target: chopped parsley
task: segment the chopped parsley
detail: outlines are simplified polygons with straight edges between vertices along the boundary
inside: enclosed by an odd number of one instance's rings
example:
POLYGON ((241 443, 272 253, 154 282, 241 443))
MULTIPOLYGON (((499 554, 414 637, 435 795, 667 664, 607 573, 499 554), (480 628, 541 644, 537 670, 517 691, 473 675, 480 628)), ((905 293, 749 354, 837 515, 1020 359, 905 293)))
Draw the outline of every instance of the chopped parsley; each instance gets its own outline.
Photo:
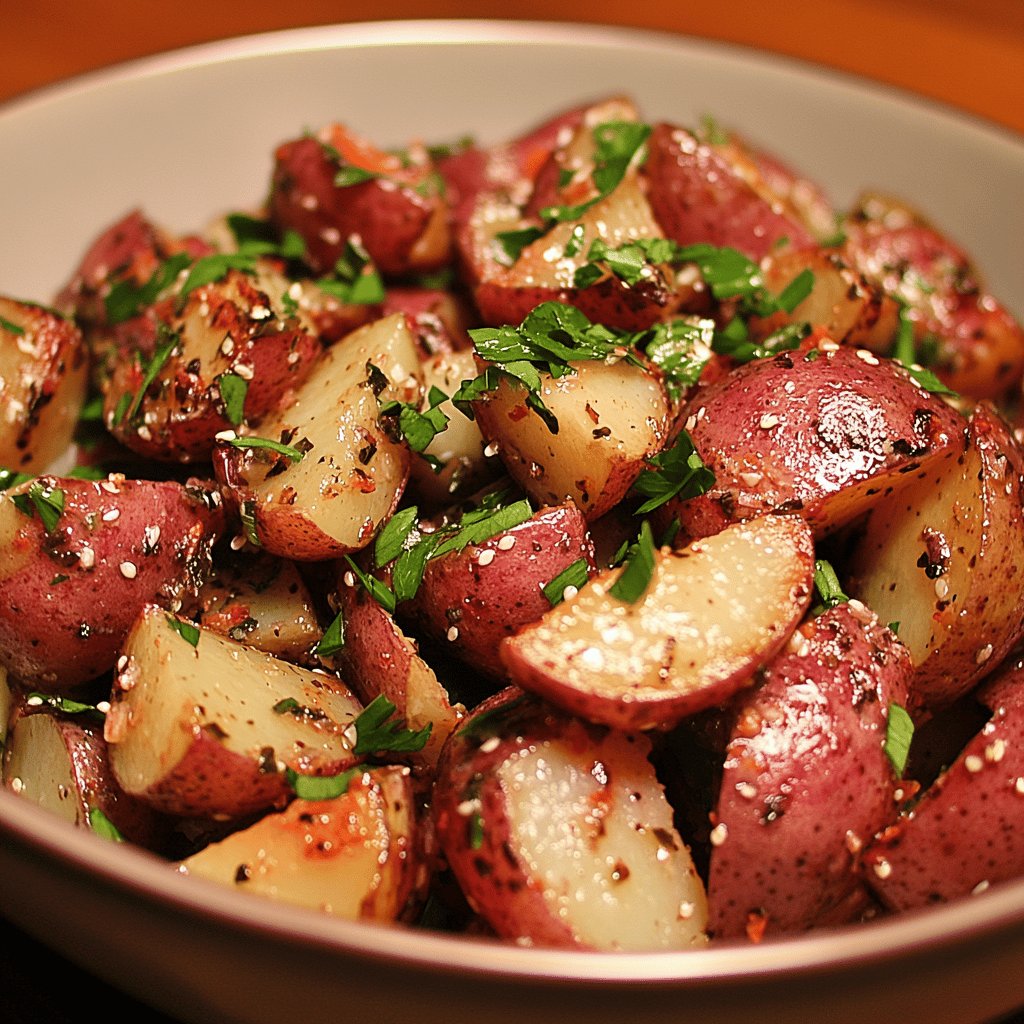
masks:
POLYGON ((907 711, 899 704, 891 703, 888 708, 885 739, 883 749, 891 764, 896 777, 902 778, 909 754, 914 732, 914 723, 907 711))
POLYGON ((286 778, 298 799, 317 801, 335 799, 347 793, 353 779, 365 771, 363 767, 357 765, 337 775, 331 776, 316 776, 299 774, 292 769, 286 769, 286 778))
POLYGON ((432 730, 432 723, 428 723, 423 729, 413 731, 407 728, 401 719, 392 719, 397 707, 383 695, 379 695, 355 718, 356 742, 352 752, 357 756, 386 752, 395 753, 414 752, 424 749, 432 730))
POLYGON ((302 710, 302 706, 294 697, 288 697, 277 702, 272 706, 272 711, 277 714, 283 714, 302 710))
POLYGON ((182 271, 192 263, 192 257, 186 252, 177 252, 158 266, 148 280, 140 285, 128 278, 121 279, 113 282, 104 300, 106 315, 109 322, 113 324, 122 323, 139 315, 145 307, 152 305, 161 293, 171 285, 182 271))
POLYGON ((167 614, 166 619, 168 626, 190 645, 194 648, 197 648, 200 637, 200 628, 193 623, 179 619, 173 615, 167 614))
POLYGON ((287 229, 280 238, 275 228, 269 221, 253 217, 239 212, 227 214, 226 222, 233 235, 238 251, 251 255, 262 255, 277 256, 287 260, 295 260, 302 259, 306 252, 304 240, 300 234, 292 229, 287 229))
POLYGON ((254 436, 244 436, 240 437, 229 438, 225 441, 232 446, 241 449, 250 449, 267 450, 284 457, 296 463, 302 460, 309 449, 285 444, 271 439, 254 436))
POLYGON ((324 632, 321 638, 312 649, 311 653, 316 656, 323 657, 330 657, 342 649, 345 644, 345 624, 343 616, 340 611, 324 632))
POLYGON ((253 547, 261 547, 262 543, 259 537, 256 522, 256 502, 253 498, 241 502, 239 509, 239 516, 245 538, 253 547))
POLYGON ((672 446, 646 460, 647 465, 653 468, 642 470, 632 488, 633 492, 648 498, 635 512, 639 515, 645 515, 676 497, 687 499, 706 493, 715 483, 714 473, 703 462, 686 430, 682 430, 672 446))
POLYGON ((385 297, 384 284, 369 254, 356 236, 350 236, 346 241, 345 246, 333 269, 333 275, 318 279, 316 283, 324 293, 345 304, 374 304, 382 302, 385 297))
POLYGON ((397 601, 395 592, 381 580, 364 572, 350 556, 346 555, 345 559, 356 578, 363 587, 376 601, 390 613, 394 612, 397 601))
POLYGON ((86 814, 88 825, 95 834, 105 839, 115 842, 120 843, 125 841, 124 837, 107 815, 99 807, 93 806, 88 809, 86 814))
POLYGON ((714 322, 708 318, 693 321, 677 320, 657 324, 635 336, 634 343, 663 374, 663 382, 670 399, 675 402, 697 383, 712 354, 711 345, 715 332, 714 322))
POLYGON ((592 180, 597 193, 593 198, 576 205, 558 205, 546 207, 540 211, 540 215, 545 221, 560 222, 576 220, 597 203, 608 196, 623 179, 629 166, 642 148, 651 132, 651 126, 640 122, 620 121, 609 121, 595 126, 592 131, 595 146, 592 180))
POLYGON ((516 262, 524 248, 544 235, 544 229, 532 226, 520 229, 514 229, 496 233, 493 239, 498 251, 498 262, 509 267, 516 262))
POLYGON ((565 590, 571 586, 577 591, 589 581, 589 566, 587 560, 581 557, 569 565, 543 586, 542 590, 549 603, 553 608, 563 600, 565 590))
POLYGON ((426 454, 425 450, 437 435, 447 429, 449 418, 439 405, 449 400, 449 396, 436 386, 432 386, 428 394, 428 407, 422 412, 417 406, 393 400, 380 405, 379 415, 392 423, 396 429, 390 431, 399 439, 403 438, 412 450, 418 453, 438 472, 444 467, 444 463, 434 456, 426 454))
POLYGON ((843 591, 837 575, 830 562, 824 559, 816 559, 813 581, 815 589, 819 597, 819 601, 812 613, 816 615, 824 611, 849 601, 849 597, 843 591))
POLYGON ((232 373, 226 372, 219 375, 216 380, 224 410, 225 417, 232 426, 239 427, 244 422, 244 405, 248 390, 248 383, 244 378, 232 373))
POLYGON ((46 533, 52 533, 57 527, 65 506, 65 494, 60 488, 47 486, 38 480, 34 480, 23 494, 14 495, 10 498, 21 513, 30 517, 38 513, 46 533))
POLYGON ((19 486, 33 478, 28 474, 4 468, 0 468, 0 491, 19 486))
POLYGON ((1 329, 15 336, 22 336, 26 333, 23 327, 0 315, 0 329, 1 329))
POLYGON ((105 712, 95 705, 78 701, 65 696, 34 691, 26 694, 26 704, 30 707, 39 707, 45 705, 58 712, 69 715, 83 715, 101 719, 105 718, 105 712))
POLYGON ((650 525, 648 521, 643 520, 637 540, 626 549, 624 568, 608 592, 617 599, 634 605, 644 594, 652 580, 656 554, 650 525))
POLYGON ((157 342, 153 355, 146 366, 141 384, 137 392, 133 396, 128 393, 122 395, 115 410, 112 424, 116 426, 124 422, 130 425, 137 416, 146 392, 157 378, 180 340, 180 332, 170 330, 166 325, 161 323, 158 327, 157 342))

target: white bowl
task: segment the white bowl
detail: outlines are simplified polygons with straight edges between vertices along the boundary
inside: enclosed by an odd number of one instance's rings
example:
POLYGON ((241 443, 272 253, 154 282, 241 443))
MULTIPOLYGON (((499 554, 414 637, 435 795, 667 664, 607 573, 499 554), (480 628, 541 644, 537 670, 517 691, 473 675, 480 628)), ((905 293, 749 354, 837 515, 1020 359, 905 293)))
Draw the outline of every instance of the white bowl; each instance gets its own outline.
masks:
MULTIPOLYGON (((342 120, 382 144, 452 140, 470 132, 483 141, 497 141, 576 101, 622 91, 635 97, 646 117, 693 123, 707 112, 772 149, 823 183, 840 206, 868 186, 908 197, 975 255, 994 293, 1020 315, 1024 298, 1024 141, 966 116, 849 78, 737 49, 657 34, 574 26, 464 22, 371 24, 295 31, 195 48, 82 78, 0 108, 4 190, 0 196, 0 292, 47 302, 96 232, 134 205, 176 230, 199 228, 215 213, 259 201, 267 188, 274 143, 330 120, 342 120)), ((341 921, 261 901, 175 874, 157 859, 72 829, 4 790, 0 795, 0 908, 13 922, 105 979, 177 1017, 193 1021, 333 1021, 337 1019, 516 1022, 529 1018, 587 1024, 644 1018, 714 1021, 861 1021, 867 1016, 945 1024, 975 1023, 1024 1005, 1024 880, 957 903, 866 925, 686 954, 605 955, 543 950, 341 921)))

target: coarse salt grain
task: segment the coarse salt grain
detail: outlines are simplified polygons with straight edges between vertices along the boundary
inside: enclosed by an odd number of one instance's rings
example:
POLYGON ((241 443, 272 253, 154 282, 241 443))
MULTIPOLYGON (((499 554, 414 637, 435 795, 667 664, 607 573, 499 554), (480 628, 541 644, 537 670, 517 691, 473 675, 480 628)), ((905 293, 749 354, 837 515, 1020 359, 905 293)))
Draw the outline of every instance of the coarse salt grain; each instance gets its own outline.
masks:
POLYGON ((119 570, 126 579, 132 579, 136 578, 138 572, 137 567, 132 561, 122 561, 119 566, 119 570))
POLYGON ((964 765, 967 771, 973 774, 982 771, 984 764, 982 757, 975 755, 968 755, 964 761, 964 765))
POLYGON ((79 554, 79 563, 82 569, 91 569, 95 564, 96 557, 94 549, 90 547, 83 547, 79 554))
POLYGON ((725 823, 719 823, 710 831, 709 839, 712 845, 717 847, 722 845, 726 840, 728 836, 728 828, 725 823))
POLYGON ((778 415, 770 414, 766 414, 761 417, 759 424, 760 428, 765 429, 770 429, 778 425, 779 421, 778 415))
POLYGON ((448 630, 446 635, 449 642, 453 642, 458 639, 459 635, 459 630, 457 626, 451 626, 448 630))
POLYGON ((115 507, 104 512, 101 517, 103 522, 112 522, 117 520, 120 515, 120 510, 115 507))

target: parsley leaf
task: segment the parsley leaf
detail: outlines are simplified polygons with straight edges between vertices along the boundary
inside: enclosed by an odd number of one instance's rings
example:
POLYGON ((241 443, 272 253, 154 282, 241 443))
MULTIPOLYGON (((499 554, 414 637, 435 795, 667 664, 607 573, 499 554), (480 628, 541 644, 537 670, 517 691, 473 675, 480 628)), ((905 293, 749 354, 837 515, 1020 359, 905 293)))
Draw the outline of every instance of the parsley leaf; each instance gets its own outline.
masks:
POLYGON ((219 375, 216 380, 224 410, 225 417, 232 426, 240 427, 244 419, 244 405, 247 395, 248 383, 244 378, 232 373, 226 372, 219 375))
POLYGON ((395 400, 387 402, 380 407, 379 413, 381 417, 397 420, 395 433, 398 438, 404 438, 412 450, 420 454, 438 473, 445 465, 434 456, 425 454, 425 450, 437 434, 444 432, 447 428, 449 417, 439 406, 450 397, 437 387, 431 387, 428 397, 428 408, 421 412, 417 406, 395 400))
POLYGON ((96 705, 80 702, 65 696, 34 691, 26 694, 26 705, 30 707, 37 707, 45 705, 61 713, 71 715, 85 715, 101 719, 105 718, 105 713, 96 705))
POLYGON ((632 604, 637 602, 647 590, 653 575, 655 560, 655 549, 649 521, 643 520, 637 540, 627 548, 625 567, 608 592, 617 599, 632 604))
POLYGON ((837 575, 830 562, 824 559, 816 559, 813 582, 820 599, 819 603, 811 613, 816 615, 825 610, 835 607, 840 604, 849 601, 849 597, 843 591, 837 575))
POLYGON ((5 469, 0 469, 0 491, 6 490, 17 486, 33 478, 28 474, 3 468, 5 469))
POLYGON ((891 703, 888 708, 885 739, 883 749, 891 764, 896 776, 902 778, 909 754, 914 732, 914 723, 907 711, 899 704, 891 703))
POLYGON ((676 401, 697 383, 704 368, 710 360, 712 353, 710 345, 714 335, 714 321, 707 319, 693 321, 677 320, 657 324, 648 330, 636 335, 634 344, 646 354, 649 360, 662 371, 665 388, 671 400, 676 401))
POLYGON ((200 637, 200 628, 193 623, 179 619, 173 615, 167 614, 166 619, 168 626, 177 633, 189 644, 194 648, 197 648, 200 637))
POLYGON ((137 316, 145 307, 153 304, 162 291, 169 287, 181 272, 193 262, 191 256, 184 251, 174 254, 162 263, 153 273, 147 281, 140 285, 127 278, 113 282, 104 300, 104 304, 108 321, 113 324, 124 322, 137 316))
POLYGON ((343 303, 352 304, 374 304, 382 302, 385 297, 384 284, 369 254, 356 236, 350 236, 346 241, 345 246, 333 269, 333 276, 319 278, 316 283, 323 292, 343 303))
POLYGON ((302 460, 305 454, 303 449, 278 442, 271 439, 254 436, 241 436, 243 437, 228 438, 226 442, 234 447, 241 449, 255 449, 268 450, 285 457, 296 463, 302 460))
POLYGON ((540 210, 540 215, 544 220, 558 222, 576 220, 598 202, 608 196, 623 179, 630 164, 643 146, 651 132, 651 126, 640 122, 610 121, 595 126, 592 131, 595 146, 592 179, 598 195, 579 204, 550 206, 540 210))
POLYGON ((380 568, 397 558, 406 548, 407 542, 417 527, 418 506, 410 506, 394 514, 379 531, 374 544, 374 566, 380 568))
POLYGON ((672 446, 645 460, 651 468, 642 471, 633 485, 633 491, 649 498, 635 512, 639 515, 645 515, 676 497, 687 499, 706 493, 715 483, 714 473, 703 462, 686 430, 682 430, 672 446))
POLYGON ((381 606, 390 613, 394 612, 396 605, 396 595, 385 583, 373 576, 367 574, 356 564, 350 556, 346 555, 345 558, 350 568, 360 583, 381 606))
POLYGON ((432 723, 417 731, 409 730, 402 721, 391 719, 397 707, 383 695, 379 695, 355 718, 356 741, 352 752, 357 756, 383 752, 414 752, 424 749, 432 730, 432 723))
POLYGON ((21 513, 31 517, 38 513, 46 533, 52 533, 56 528, 65 507, 65 494, 60 488, 46 486, 38 480, 34 480, 29 486, 26 493, 12 496, 12 501, 21 513))
POLYGON ((19 325, 0 315, 0 330, 3 330, 15 336, 21 336, 25 334, 25 329, 19 325))
POLYGON ((526 228, 510 230, 497 233, 494 237, 494 243, 498 252, 498 262, 506 266, 514 264, 521 254, 522 250, 534 241, 543 236, 544 230, 535 226, 526 228))
POLYGON ((330 657, 342 649, 345 644, 345 624, 343 616, 340 611, 325 631, 320 639, 312 649, 311 654, 321 657, 330 657))
POLYGON ((158 328, 157 344, 152 357, 146 366, 141 384, 134 396, 122 395, 115 410, 113 421, 115 426, 125 422, 130 425, 137 416, 147 391, 157 378, 180 340, 180 334, 161 323, 158 328))
POLYGON ((542 590, 552 608, 563 600, 567 588, 572 587, 577 591, 589 581, 589 566, 586 559, 581 557, 569 565, 543 586, 542 590))
POLYGON ((120 843, 125 841, 124 837, 107 815, 98 807, 94 806, 88 808, 86 816, 89 827, 96 835, 114 842, 120 843))
POLYGON ((366 771, 362 766, 357 765, 337 775, 331 776, 316 776, 299 774, 292 769, 286 769, 286 777, 297 798, 312 801, 331 800, 347 794, 352 779, 366 771))

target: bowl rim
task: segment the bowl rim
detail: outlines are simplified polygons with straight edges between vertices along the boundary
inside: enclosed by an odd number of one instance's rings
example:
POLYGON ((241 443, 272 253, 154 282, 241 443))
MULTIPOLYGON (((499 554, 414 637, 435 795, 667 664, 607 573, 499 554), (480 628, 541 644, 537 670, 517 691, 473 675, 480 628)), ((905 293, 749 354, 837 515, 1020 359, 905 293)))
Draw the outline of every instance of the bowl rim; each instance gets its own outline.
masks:
MULTIPOLYGON (((205 879, 187 878, 158 857, 131 846, 117 848, 0 787, 0 837, 38 856, 59 862, 143 903, 170 905, 178 912, 295 945, 463 976, 541 979, 582 984, 634 983, 700 985, 728 984, 768 974, 781 979, 869 962, 922 955, 1024 926, 1024 878, 956 902, 863 923, 775 938, 760 944, 723 942, 695 951, 609 954, 523 947, 506 942, 333 918, 315 911, 251 898, 205 879)), ((1024 136, 973 114, 899 88, 796 58, 733 44, 663 31, 596 24, 475 19, 421 19, 315 26, 253 34, 184 47, 90 71, 9 99, 0 106, 0 133, 5 119, 78 94, 206 65, 255 59, 274 54, 367 47, 481 44, 616 46, 684 53, 695 47, 728 63, 793 75, 814 83, 825 79, 860 95, 914 108, 916 112, 1005 147, 1024 165, 1024 136)))

